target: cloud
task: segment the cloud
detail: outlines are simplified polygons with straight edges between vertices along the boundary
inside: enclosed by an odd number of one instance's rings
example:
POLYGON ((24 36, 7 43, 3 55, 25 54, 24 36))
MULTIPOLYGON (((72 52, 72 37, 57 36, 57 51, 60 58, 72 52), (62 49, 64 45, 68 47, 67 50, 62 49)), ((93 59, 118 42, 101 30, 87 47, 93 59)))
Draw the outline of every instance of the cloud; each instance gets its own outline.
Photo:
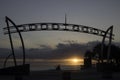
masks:
MULTIPOLYGON (((31 59, 35 58, 33 59, 64 59, 69 58, 73 56, 83 57, 85 52, 87 51, 85 50, 92 50, 95 45, 101 42, 97 41, 95 41, 86 43, 82 44, 84 43, 79 43, 71 41, 65 41, 65 43, 58 43, 56 46, 56 48, 53 48, 47 45, 40 45, 40 48, 32 48, 26 49, 26 57, 31 59)), ((0 58, 4 58, 8 55, 10 54, 10 49, 6 48, 0 48, 0 54, 1 52, 0 57, 0 58)), ((15 51, 17 58, 22 58, 22 52, 21 48, 16 49, 15 51)), ((119 47, 120 45, 120 43, 114 43, 117 44, 119 47)))
POLYGON ((0 48, 0 58, 5 57, 6 57, 6 55, 10 54, 10 49, 6 48, 0 48))
POLYGON ((86 44, 74 42, 75 41, 65 41, 65 43, 60 43, 56 45, 56 49, 55 47, 54 49, 48 46, 44 45, 42 45, 42 48, 32 48, 28 50, 28 53, 33 56, 28 56, 31 58, 35 58, 48 59, 55 59, 64 58, 62 59, 67 58, 74 56, 76 56, 83 57, 85 52, 89 49, 90 51, 98 42, 98 41, 86 43, 86 44))

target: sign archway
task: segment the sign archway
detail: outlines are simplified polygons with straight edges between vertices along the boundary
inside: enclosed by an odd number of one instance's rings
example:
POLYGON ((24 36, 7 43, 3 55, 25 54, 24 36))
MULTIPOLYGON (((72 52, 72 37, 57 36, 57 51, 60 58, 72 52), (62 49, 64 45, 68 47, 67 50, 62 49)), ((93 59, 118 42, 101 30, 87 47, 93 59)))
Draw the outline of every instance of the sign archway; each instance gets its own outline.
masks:
MULTIPOLYGON (((14 47, 12 39, 11 34, 16 33, 20 34, 19 35, 22 46, 23 56, 23 66, 25 63, 25 50, 24 41, 22 37, 21 32, 36 31, 57 31, 55 30, 60 31, 69 31, 80 32, 90 34, 99 36, 103 37, 102 41, 101 52, 101 57, 100 59, 102 62, 103 58, 102 59, 103 51, 104 46, 103 48, 103 46, 106 38, 110 39, 109 40, 109 44, 108 44, 109 46, 108 51, 107 55, 108 53, 108 62, 109 60, 110 50, 112 39, 114 39, 113 28, 113 26, 109 27, 107 30, 103 30, 87 26, 74 24, 67 24, 66 22, 64 23, 34 23, 26 24, 16 25, 11 19, 6 16, 5 18, 7 26, 8 27, 3 28, 4 32, 4 34, 8 34, 9 36, 9 38, 11 46, 12 54, 15 66, 17 66, 16 58, 15 55, 14 51, 14 47), (11 23, 13 26, 8 25, 11 23)), ((8 58, 10 55, 6 58, 7 59, 8 59, 8 58)), ((7 60, 6 60, 5 65, 7 61, 7 60)))

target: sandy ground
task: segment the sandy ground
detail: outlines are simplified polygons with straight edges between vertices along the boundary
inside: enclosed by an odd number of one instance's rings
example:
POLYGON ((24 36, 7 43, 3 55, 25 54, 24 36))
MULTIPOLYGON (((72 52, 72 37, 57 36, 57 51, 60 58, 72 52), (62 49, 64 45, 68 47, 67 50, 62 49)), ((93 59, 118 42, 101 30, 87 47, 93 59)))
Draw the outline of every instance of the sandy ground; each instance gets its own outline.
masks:
MULTIPOLYGON (((115 73, 113 74, 113 78, 111 79, 106 79, 102 78, 102 77, 101 73, 99 73, 94 70, 84 70, 80 71, 76 70, 77 71, 73 70, 75 71, 71 70, 67 71, 69 70, 65 71, 66 70, 63 71, 49 70, 45 71, 31 71, 30 75, 28 76, 23 76, 23 80, 120 80, 120 73, 115 73)), ((0 80, 15 80, 14 77, 15 76, 0 76, 0 80)))

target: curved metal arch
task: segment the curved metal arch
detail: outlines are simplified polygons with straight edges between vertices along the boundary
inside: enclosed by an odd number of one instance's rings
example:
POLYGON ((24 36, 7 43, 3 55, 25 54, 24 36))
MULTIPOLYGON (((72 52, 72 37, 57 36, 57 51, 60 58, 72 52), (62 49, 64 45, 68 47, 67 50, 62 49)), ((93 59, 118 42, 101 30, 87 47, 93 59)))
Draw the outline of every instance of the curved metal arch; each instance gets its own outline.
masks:
MULTIPOLYGON (((16 59, 14 51, 14 48, 11 35, 9 24, 9 22, 7 18, 7 16, 5 20, 5 21, 7 25, 7 27, 9 38, 11 47, 13 58, 15 66, 17 66, 16 59)), ((4 63, 6 63, 5 61, 4 63)), ((9 57, 8 56, 8 58, 9 58, 9 57)))
MULTIPOLYGON (((43 31, 48 30, 54 30, 52 31, 56 30, 63 31, 68 31, 81 32, 95 35, 103 37, 101 49, 101 56, 104 56, 102 55, 103 53, 103 47, 105 40, 105 38, 109 38, 109 44, 108 55, 109 57, 110 50, 111 42, 114 36, 113 31, 113 27, 108 28, 106 31, 98 29, 91 27, 80 25, 73 24, 61 23, 35 23, 25 24, 19 25, 15 25, 15 23, 7 17, 5 18, 10 21, 13 25, 13 26, 9 26, 9 24, 7 23, 9 22, 6 22, 8 25, 6 25, 10 27, 7 27, 3 28, 4 32, 4 34, 8 34, 11 35, 11 33, 16 33, 18 32, 21 39, 21 41, 23 48, 23 54, 24 52, 23 56, 24 60, 23 58, 23 65, 25 62, 25 52, 24 45, 21 33, 20 32, 36 31, 40 31, 45 30, 43 31)), ((108 56, 108 60, 109 58, 108 56)))
MULTIPOLYGON (((16 25, 16 26, 19 30, 21 32, 36 31, 46 30, 50 31, 48 30, 52 30, 55 31, 53 30, 66 31, 70 31, 79 32, 91 34, 99 36, 103 36, 102 37, 105 35, 106 31, 94 28, 86 26, 73 24, 59 23, 30 23, 32 24, 28 24, 16 25)), ((9 32, 13 33, 16 33, 18 31, 13 27, 15 26, 10 26, 10 30, 12 30, 9 32)), ((4 30, 4 34, 8 34, 7 27, 3 28, 4 30)), ((106 38, 109 38, 110 37, 110 33, 107 33, 106 36, 106 38)), ((112 40, 114 35, 115 34, 112 34, 112 40)))
POLYGON ((108 45, 107 58, 108 63, 109 61, 109 60, 111 48, 112 37, 113 31, 113 26, 110 26, 106 31, 104 36, 103 36, 101 48, 101 60, 103 63, 103 52, 105 40, 108 32, 110 31, 109 44, 108 45))
POLYGON ((12 52, 14 59, 15 67, 17 65, 15 56, 14 51, 13 43, 12 40, 11 33, 10 29, 9 22, 12 23, 12 24, 16 30, 16 31, 19 35, 21 41, 23 53, 23 66, 25 63, 25 48, 23 39, 21 33, 19 29, 16 25, 11 19, 6 16, 5 19, 6 19, 7 27, 8 32, 11 45, 12 52))
POLYGON ((13 54, 12 53, 10 54, 6 57, 4 62, 3 67, 6 68, 6 65, 8 60, 13 54))

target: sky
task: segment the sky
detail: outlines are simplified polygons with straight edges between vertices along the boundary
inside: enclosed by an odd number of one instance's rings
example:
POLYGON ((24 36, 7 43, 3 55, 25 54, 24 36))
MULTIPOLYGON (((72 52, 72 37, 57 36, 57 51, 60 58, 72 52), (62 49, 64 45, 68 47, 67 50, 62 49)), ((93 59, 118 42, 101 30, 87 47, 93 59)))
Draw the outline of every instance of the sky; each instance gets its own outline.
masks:
MULTIPOLYGON (((4 35, 3 28, 6 27, 5 18, 5 16, 7 16, 13 20, 17 25, 22 24, 33 23, 50 22, 65 23, 64 18, 66 13, 67 15, 67 23, 83 25, 92 27, 104 30, 107 30, 112 24, 114 27, 114 31, 112 32, 116 35, 115 36, 114 42, 119 43, 120 41, 120 35, 119 37, 120 31, 120 0, 0 0, 0 50, 1 48, 0 53, 7 53, 4 55, 5 54, 0 54, 5 56, 9 53, 10 47, 8 36, 9 35, 4 35)), ((53 58, 65 58, 72 55, 72 56, 76 55, 83 56, 83 53, 92 46, 98 41, 98 42, 102 40, 102 37, 83 33, 72 32, 46 31, 40 31, 36 32, 30 32, 22 33, 25 44, 27 54, 28 53, 30 52, 32 56, 28 56, 30 57, 34 56, 36 57, 43 58, 48 58, 46 57, 53 58), (39 55, 40 56, 36 56, 33 54, 39 55), (89 46, 87 45, 90 44, 89 46), (63 57, 58 57, 61 56, 63 57)), ((19 41, 19 38, 17 34, 13 34, 12 36, 17 53, 21 53, 20 52, 19 50, 21 45, 19 41)))

